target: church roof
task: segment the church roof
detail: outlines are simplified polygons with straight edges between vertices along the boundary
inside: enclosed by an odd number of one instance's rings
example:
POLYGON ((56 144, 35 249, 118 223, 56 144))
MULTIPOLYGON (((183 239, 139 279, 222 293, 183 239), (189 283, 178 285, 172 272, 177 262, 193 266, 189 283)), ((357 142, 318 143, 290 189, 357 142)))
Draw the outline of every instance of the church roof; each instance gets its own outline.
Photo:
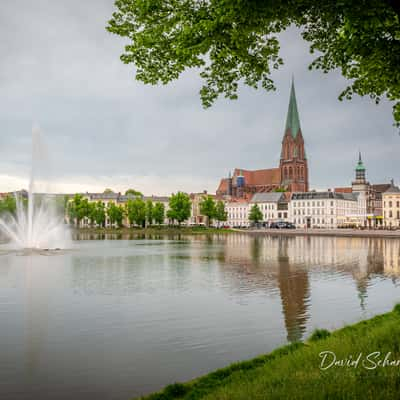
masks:
POLYGON ((297 138, 296 137, 301 128, 300 127, 300 123, 296 99, 294 84, 294 80, 292 80, 292 81, 289 104, 286 122, 285 133, 290 129, 291 134, 293 138, 297 138))
POLYGON ((217 189, 217 193, 221 193, 229 191, 228 190, 228 179, 226 178, 222 178, 219 185, 217 189))
POLYGON ((239 169, 235 169, 234 176, 239 176, 240 173, 244 177, 245 181, 245 185, 250 185, 259 186, 275 184, 278 185, 280 184, 280 168, 273 168, 271 169, 249 170, 239 169))

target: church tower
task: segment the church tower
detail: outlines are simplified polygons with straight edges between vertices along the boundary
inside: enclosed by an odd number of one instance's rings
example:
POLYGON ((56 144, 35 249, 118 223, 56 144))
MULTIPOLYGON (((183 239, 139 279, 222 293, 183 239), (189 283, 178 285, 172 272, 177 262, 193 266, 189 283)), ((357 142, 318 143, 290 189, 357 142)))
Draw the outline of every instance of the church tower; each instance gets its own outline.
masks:
POLYGON ((282 142, 282 146, 280 162, 280 174, 281 186, 291 192, 306 192, 309 190, 308 177, 308 167, 304 144, 304 141, 300 125, 294 86, 294 80, 292 79, 291 91, 284 135, 282 142))

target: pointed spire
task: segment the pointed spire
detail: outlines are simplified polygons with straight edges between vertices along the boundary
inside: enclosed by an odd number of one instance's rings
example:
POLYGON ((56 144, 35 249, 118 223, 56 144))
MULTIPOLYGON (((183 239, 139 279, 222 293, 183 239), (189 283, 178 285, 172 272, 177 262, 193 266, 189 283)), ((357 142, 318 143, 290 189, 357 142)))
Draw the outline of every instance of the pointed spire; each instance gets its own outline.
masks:
POLYGON ((361 153, 359 150, 359 158, 356 168, 356 170, 361 171, 359 170, 363 170, 364 172, 365 168, 362 161, 361 153))
POLYGON ((300 122, 298 112, 295 92, 294 81, 294 77, 292 76, 291 90, 288 110, 286 122, 285 133, 286 133, 288 129, 290 129, 292 137, 295 139, 300 129, 300 122))

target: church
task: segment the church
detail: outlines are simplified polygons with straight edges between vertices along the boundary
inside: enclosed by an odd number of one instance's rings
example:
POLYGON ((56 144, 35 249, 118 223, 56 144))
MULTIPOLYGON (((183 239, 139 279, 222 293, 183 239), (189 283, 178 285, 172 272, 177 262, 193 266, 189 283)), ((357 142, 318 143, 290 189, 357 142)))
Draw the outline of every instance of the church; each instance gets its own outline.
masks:
POLYGON ((283 190, 289 192, 306 192, 309 190, 308 175, 308 167, 303 136, 300 125, 299 115, 297 105, 294 85, 294 81, 292 80, 286 123, 282 144, 279 166, 275 168, 255 170, 249 170, 237 168, 225 178, 221 179, 219 186, 216 192, 217 196, 235 198, 241 198, 248 199, 255 193, 262 193, 283 190))

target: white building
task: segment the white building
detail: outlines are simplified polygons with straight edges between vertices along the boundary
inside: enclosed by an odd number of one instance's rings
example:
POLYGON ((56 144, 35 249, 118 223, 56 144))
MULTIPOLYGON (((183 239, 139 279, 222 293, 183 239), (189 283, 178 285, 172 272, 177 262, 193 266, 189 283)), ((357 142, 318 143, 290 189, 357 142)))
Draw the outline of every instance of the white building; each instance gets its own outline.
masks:
POLYGON ((287 221, 289 218, 288 203, 284 201, 285 197, 284 193, 278 192, 271 192, 267 193, 258 193, 254 194, 250 202, 249 209, 255 204, 257 204, 263 214, 263 218, 262 222, 269 225, 270 223, 278 221, 287 221))
POLYGON ((334 228, 349 225, 352 217, 362 214, 365 211, 359 209, 358 194, 348 193, 338 193, 329 191, 327 192, 315 192, 293 193, 289 205, 290 220, 298 227, 305 228, 334 228))
POLYGON ((248 227, 249 225, 248 214, 249 216, 249 203, 244 200, 238 200, 236 201, 229 201, 225 203, 225 207, 227 214, 227 225, 231 227, 248 227))
POLYGON ((383 200, 383 204, 384 226, 391 228, 400 228, 400 189, 394 185, 393 180, 390 188, 382 194, 383 200))

